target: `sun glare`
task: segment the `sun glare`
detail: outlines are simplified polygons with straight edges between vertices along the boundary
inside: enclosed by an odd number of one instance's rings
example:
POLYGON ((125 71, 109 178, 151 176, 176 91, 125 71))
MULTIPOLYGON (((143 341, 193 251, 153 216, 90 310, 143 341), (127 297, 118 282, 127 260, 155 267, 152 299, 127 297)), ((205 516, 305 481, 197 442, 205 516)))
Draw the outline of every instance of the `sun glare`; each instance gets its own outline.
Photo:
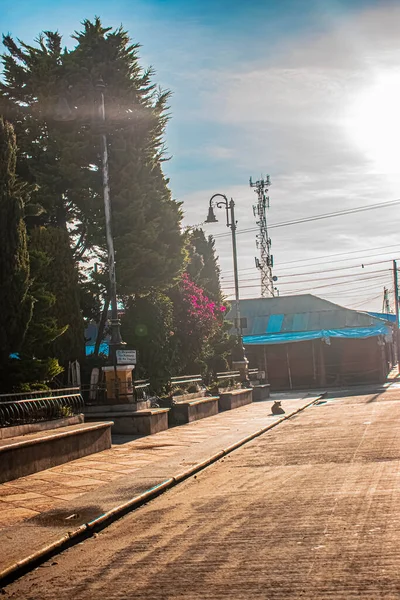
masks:
POLYGON ((400 72, 381 74, 374 82, 357 95, 348 112, 346 120, 346 125, 351 138, 358 148, 373 162, 376 169, 381 173, 400 174, 400 72))

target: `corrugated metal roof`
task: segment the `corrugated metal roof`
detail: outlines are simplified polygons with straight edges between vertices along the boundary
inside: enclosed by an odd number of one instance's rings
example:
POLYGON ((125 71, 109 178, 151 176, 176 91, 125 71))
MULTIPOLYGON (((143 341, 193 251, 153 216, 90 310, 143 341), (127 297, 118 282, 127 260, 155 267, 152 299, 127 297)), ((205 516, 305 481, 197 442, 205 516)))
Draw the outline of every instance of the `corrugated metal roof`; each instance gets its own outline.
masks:
POLYGON ((382 325, 382 320, 367 313, 351 310, 309 294, 294 296, 283 296, 272 298, 261 298, 240 300, 240 306, 241 316, 247 318, 247 328, 243 329, 243 336, 283 333, 328 330, 339 330, 349 328, 367 328, 382 325))

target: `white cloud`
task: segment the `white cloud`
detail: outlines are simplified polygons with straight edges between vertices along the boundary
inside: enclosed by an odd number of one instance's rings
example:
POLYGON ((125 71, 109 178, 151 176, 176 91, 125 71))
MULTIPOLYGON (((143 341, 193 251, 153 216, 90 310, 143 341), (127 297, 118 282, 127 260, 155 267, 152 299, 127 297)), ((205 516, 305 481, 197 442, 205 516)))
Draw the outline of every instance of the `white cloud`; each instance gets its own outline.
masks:
MULTIPOLYGON (((355 143, 346 124, 349 107, 358 99, 361 103, 360 91, 372 85, 381 72, 397 74, 400 63, 400 42, 398 36, 400 21, 400 7, 387 4, 354 15, 345 22, 336 21, 320 35, 289 41, 277 53, 262 60, 258 57, 240 73, 234 67, 231 72, 209 71, 200 79, 209 81, 208 89, 202 92, 202 120, 228 125, 235 140, 233 157, 229 154, 234 170, 252 173, 267 169, 272 178, 270 222, 274 222, 395 199, 400 195, 400 159, 397 173, 387 174, 368 152, 355 143)), ((281 229, 271 229, 277 274, 280 264, 301 256, 310 257, 344 251, 396 243, 400 208, 394 207, 391 211, 379 210, 281 229)), ((239 228, 255 227, 251 206, 257 198, 247 186, 229 186, 223 192, 236 198, 239 228)), ((240 269, 249 269, 254 265, 255 245, 255 232, 238 237, 240 269)), ((209 198, 215 190, 203 191, 184 197, 187 221, 199 219, 199 198, 204 212, 204 198, 209 198)), ((230 241, 228 236, 216 240, 223 270, 231 270, 230 241)), ((353 297, 343 296, 353 305, 359 298, 355 291, 353 297)), ((377 294, 383 285, 379 279, 376 284, 377 294)), ((218 148, 220 141, 214 136, 214 148, 218 148)), ((255 288, 249 292, 258 295, 255 288)), ((258 278, 255 269, 252 277, 258 278)))

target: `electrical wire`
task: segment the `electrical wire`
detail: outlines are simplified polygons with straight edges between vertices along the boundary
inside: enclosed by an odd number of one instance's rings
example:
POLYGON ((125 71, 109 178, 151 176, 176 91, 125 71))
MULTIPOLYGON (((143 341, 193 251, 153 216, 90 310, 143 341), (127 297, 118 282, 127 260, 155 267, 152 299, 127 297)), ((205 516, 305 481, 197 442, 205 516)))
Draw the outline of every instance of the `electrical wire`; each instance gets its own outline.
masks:
MULTIPOLYGON (((383 246, 371 247, 367 249, 338 253, 325 255, 314 257, 307 259, 297 259, 297 260, 280 263, 278 268, 286 270, 285 265, 289 265, 299 263, 303 264, 316 259, 321 260, 328 258, 339 256, 356 254, 357 253, 367 252, 371 250, 375 250, 389 248, 399 248, 399 244, 392 244, 383 246)), ((326 261, 322 263, 317 263, 307 264, 307 266, 317 266, 320 264, 328 264, 332 262, 341 262, 349 260, 352 260, 352 258, 346 258, 338 260, 326 261)), ((393 254, 388 251, 388 252, 373 254, 358 258, 371 258, 377 256, 382 256, 382 254, 393 254)), ((238 272, 252 271, 257 268, 254 266, 242 269, 238 269, 238 272)), ((224 269, 224 273, 233 273, 233 269, 224 269)), ((359 266, 358 262, 355 266, 359 266)))
MULTIPOLYGON (((318 281, 325 280, 334 280, 339 278, 352 277, 357 277, 358 275, 369 274, 375 274, 381 272, 391 271, 391 269, 383 269, 376 271, 369 271, 365 273, 355 273, 340 275, 334 275, 330 277, 318 277, 318 281)), ((331 272, 336 271, 341 271, 347 269, 352 269, 356 267, 344 267, 321 271, 317 271, 306 273, 290 274, 292 275, 280 276, 286 278, 307 276, 312 275, 317 275, 331 272)), ((299 282, 300 283, 304 283, 306 282, 301 280, 297 281, 291 281, 287 282, 283 281, 283 283, 279 277, 279 285, 286 285, 299 282)), ((252 281, 259 282, 260 277, 254 277, 247 279, 240 279, 240 282, 250 282, 252 281)), ((221 283, 227 283, 232 284, 234 280, 221 278, 221 283)), ((372 265, 384 263, 390 261, 379 261, 372 263, 365 263, 365 265, 372 265)))
MULTIPOLYGON (((307 287, 297 290, 289 291, 285 290, 285 294, 289 294, 295 291, 306 291, 310 292, 311 290, 320 289, 328 287, 332 287, 340 285, 346 285, 353 284, 355 281, 339 281, 341 282, 328 283, 318 286, 308 285, 307 287)), ((363 283, 365 281, 380 279, 380 280, 384 279, 386 280, 387 276, 384 272, 383 274, 365 277, 360 277, 356 280, 360 283, 363 283)), ((243 289, 249 288, 253 288, 258 287, 254 284, 252 285, 247 285, 239 286, 243 289)), ((232 286, 228 287, 222 287, 223 291, 233 290, 235 288, 232 286)), ((300 283, 306 283, 305 281, 300 283)))
MULTIPOLYGON (((396 199, 396 200, 359 207, 355 207, 352 209, 347 209, 339 211, 306 217, 292 220, 269 224, 267 229, 280 228, 305 223, 352 214, 385 208, 400 204, 400 199, 396 199)), ((255 227, 245 229, 236 231, 236 235, 257 231, 260 229, 256 227, 255 227)), ((215 239, 232 235, 230 233, 221 233, 213 236, 215 239)))

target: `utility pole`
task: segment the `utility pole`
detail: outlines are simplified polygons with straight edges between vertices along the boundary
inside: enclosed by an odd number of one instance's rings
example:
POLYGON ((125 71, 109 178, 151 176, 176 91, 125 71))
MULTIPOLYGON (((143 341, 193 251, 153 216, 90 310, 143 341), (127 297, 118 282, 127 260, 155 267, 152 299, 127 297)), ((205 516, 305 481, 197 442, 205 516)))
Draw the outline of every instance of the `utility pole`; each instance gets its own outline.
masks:
POLYGON ((395 344, 397 355, 397 362, 400 370, 400 363, 399 340, 399 298, 398 281, 397 264, 396 260, 393 260, 393 275, 394 291, 395 313, 396 317, 395 336, 395 344))
POLYGON ((266 179, 262 178, 254 183, 250 176, 250 187, 255 188, 258 198, 257 204, 253 206, 253 212, 256 219, 256 223, 259 227, 259 232, 256 237, 256 243, 257 247, 260 251, 260 258, 255 258, 256 267, 261 271, 261 297, 271 297, 275 296, 274 278, 272 273, 273 263, 273 257, 271 254, 271 240, 268 235, 267 222, 267 211, 270 205, 267 193, 271 182, 268 174, 266 179))

